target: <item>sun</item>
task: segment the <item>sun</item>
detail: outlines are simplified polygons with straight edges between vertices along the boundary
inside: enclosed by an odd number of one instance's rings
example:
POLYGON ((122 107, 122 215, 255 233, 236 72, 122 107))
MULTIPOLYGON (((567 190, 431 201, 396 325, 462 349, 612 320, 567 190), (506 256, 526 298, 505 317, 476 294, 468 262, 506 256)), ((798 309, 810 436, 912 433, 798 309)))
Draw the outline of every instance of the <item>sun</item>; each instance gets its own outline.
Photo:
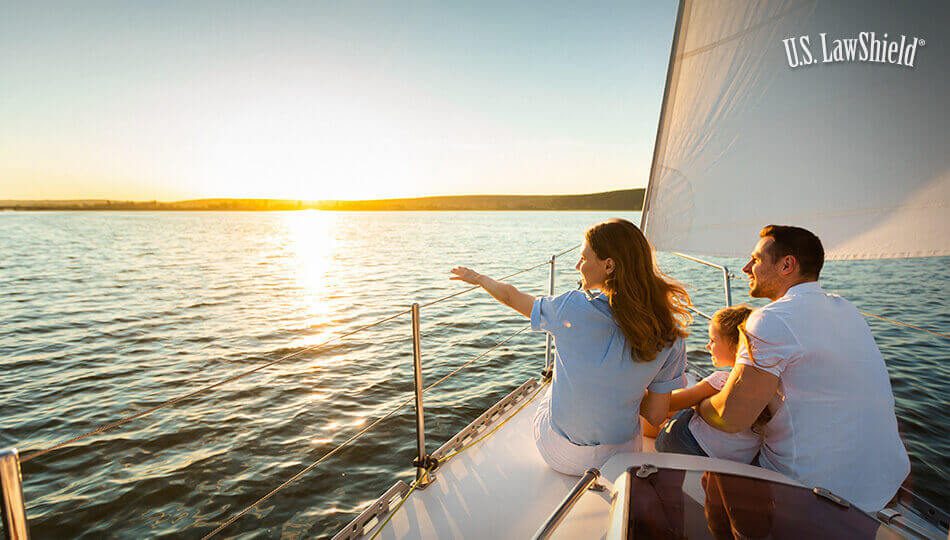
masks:
POLYGON ((255 104, 237 114, 224 115, 226 120, 209 125, 207 139, 196 152, 195 183, 207 197, 225 196, 235 198, 267 198, 301 200, 357 200, 419 195, 420 163, 424 163, 425 147, 386 123, 385 116, 343 104, 315 103, 303 112, 291 103, 255 104))

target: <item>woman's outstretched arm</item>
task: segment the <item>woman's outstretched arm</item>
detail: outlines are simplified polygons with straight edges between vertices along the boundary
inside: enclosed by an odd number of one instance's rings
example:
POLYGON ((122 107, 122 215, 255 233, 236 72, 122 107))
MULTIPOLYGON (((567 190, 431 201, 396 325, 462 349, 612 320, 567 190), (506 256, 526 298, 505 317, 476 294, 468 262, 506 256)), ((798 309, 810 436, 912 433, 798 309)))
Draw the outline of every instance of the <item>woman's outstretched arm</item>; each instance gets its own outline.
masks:
POLYGON ((451 270, 453 276, 449 278, 482 287, 493 297, 501 303, 512 308, 529 319, 536 297, 520 291, 512 285, 494 280, 465 267, 456 267, 451 270))

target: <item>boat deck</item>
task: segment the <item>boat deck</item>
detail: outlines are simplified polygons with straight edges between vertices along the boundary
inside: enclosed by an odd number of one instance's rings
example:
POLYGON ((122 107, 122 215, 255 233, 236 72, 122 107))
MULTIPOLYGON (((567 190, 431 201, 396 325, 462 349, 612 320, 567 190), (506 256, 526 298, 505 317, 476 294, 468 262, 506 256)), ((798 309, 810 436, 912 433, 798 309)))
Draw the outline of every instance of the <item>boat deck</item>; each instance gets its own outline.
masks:
MULTIPOLYGON (((542 396, 536 394, 524 408, 512 407, 502 416, 493 421, 494 425, 513 415, 498 431, 452 458, 436 471, 437 480, 425 489, 414 491, 376 537, 382 539, 437 538, 530 538, 558 506, 579 478, 562 474, 548 467, 537 450, 533 438, 532 420, 542 396)), ((785 483, 792 483, 787 477, 760 468, 724 461, 678 455, 653 453, 653 439, 644 438, 644 453, 617 454, 602 467, 603 477, 612 482, 629 467, 646 463, 680 469, 702 469, 749 475, 785 483)), ((603 538, 606 534, 610 504, 609 491, 587 492, 570 513, 569 517, 556 531, 556 538, 603 538)), ((690 494, 702 508, 703 495, 698 482, 690 494)))

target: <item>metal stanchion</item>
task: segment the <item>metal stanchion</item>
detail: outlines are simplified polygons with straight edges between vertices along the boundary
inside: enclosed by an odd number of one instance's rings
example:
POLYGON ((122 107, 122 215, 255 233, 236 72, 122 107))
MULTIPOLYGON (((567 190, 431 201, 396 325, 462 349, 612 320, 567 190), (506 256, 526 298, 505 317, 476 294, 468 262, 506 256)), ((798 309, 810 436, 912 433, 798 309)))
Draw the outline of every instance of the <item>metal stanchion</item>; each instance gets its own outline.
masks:
POLYGON ((726 307, 732 306, 732 300, 731 287, 730 274, 728 269, 726 266, 722 266, 722 270, 723 274, 726 302, 726 307))
POLYGON ((730 274, 728 267, 678 252, 670 252, 674 255, 697 263, 719 269, 722 271, 723 275, 725 296, 726 306, 732 306, 732 300, 730 274))
POLYGON ((25 508, 25 504, 22 489, 22 482, 18 451, 14 448, 0 450, 0 485, 2 496, 2 513, 6 539, 13 540, 25 540, 29 538, 25 508))
POLYGON ((435 480, 434 472, 438 462, 426 453, 425 444, 423 393, 424 388, 421 364, 421 345, 420 308, 418 303, 414 303, 411 308, 413 347, 414 377, 416 409, 417 443, 418 456, 413 462, 416 468, 416 478, 419 489, 423 489, 435 480))
MULTIPOLYGON (((545 379, 550 378, 553 372, 553 368, 552 364, 553 360, 552 355, 552 349, 553 339, 551 333, 546 333, 545 352, 545 366, 542 375, 545 379)), ((555 264, 556 256, 552 255, 549 262, 549 283, 548 294, 554 296, 555 280, 555 264)))

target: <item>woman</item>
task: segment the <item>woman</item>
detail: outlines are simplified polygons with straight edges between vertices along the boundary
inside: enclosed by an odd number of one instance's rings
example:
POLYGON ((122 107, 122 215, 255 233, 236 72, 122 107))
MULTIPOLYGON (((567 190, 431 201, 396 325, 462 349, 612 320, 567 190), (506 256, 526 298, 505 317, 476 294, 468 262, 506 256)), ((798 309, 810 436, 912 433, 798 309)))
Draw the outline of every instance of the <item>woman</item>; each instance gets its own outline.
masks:
POLYGON ((581 475, 588 467, 600 467, 613 453, 641 450, 639 415, 659 424, 667 414, 671 390, 681 388, 685 363, 685 335, 690 320, 688 295, 683 287, 667 278, 656 267, 652 248, 638 228, 627 220, 613 219, 588 228, 577 267, 583 289, 601 291, 593 298, 577 290, 554 297, 533 297, 508 284, 502 283, 464 267, 453 268, 453 279, 483 287, 492 297, 531 319, 532 330, 552 333, 556 346, 553 384, 535 419, 535 439, 541 455, 552 468, 566 474, 581 475))

